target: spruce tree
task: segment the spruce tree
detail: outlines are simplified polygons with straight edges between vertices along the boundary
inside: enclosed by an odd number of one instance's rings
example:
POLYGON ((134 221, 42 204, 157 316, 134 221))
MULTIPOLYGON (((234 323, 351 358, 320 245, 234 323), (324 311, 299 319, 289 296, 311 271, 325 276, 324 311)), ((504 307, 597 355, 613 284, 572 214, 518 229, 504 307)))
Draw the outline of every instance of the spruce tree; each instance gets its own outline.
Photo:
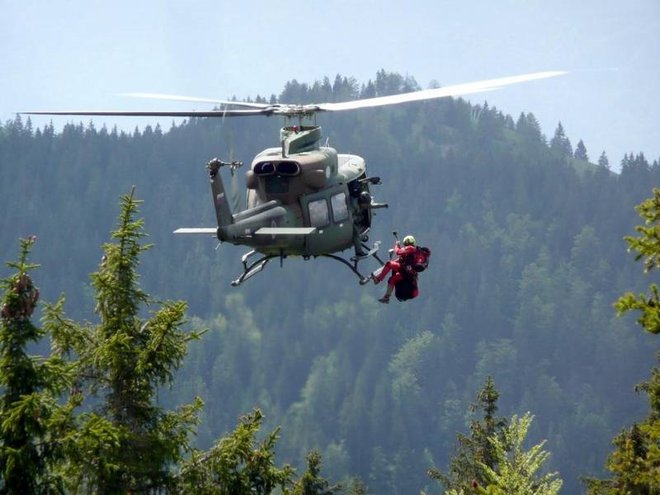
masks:
POLYGON ((564 129, 560 121, 550 142, 550 148, 558 152, 561 156, 568 157, 572 156, 573 152, 571 144, 569 138, 565 134, 564 129))
MULTIPOLYGON (((615 449, 608 459, 606 466, 613 476, 608 479, 585 478, 589 495, 650 495, 660 493, 660 367, 656 366, 652 370, 650 379, 636 388, 649 396, 650 411, 648 417, 639 423, 623 429, 613 441, 615 449)), ((653 272, 660 269, 660 189, 653 188, 653 196, 636 207, 645 224, 637 227, 638 237, 629 236, 625 238, 631 250, 637 251, 636 260, 643 260, 645 272, 653 272)), ((631 293, 624 294, 615 304, 618 314, 622 315, 633 310, 641 312, 637 321, 647 333, 660 334, 660 303, 657 284, 652 283, 649 288, 650 293, 635 295, 631 293)), ((660 352, 656 355, 660 361, 660 352)))
POLYGON ((71 410, 71 404, 60 404, 57 398, 71 382, 71 366, 57 354, 47 358, 28 355, 26 349, 28 345, 40 341, 45 335, 45 331, 35 326, 31 320, 39 299, 39 291, 32 280, 29 272, 38 266, 27 261, 35 237, 21 240, 21 253, 18 261, 7 263, 16 273, 2 280, 3 293, 0 328, 0 493, 14 494, 59 493, 63 489, 62 481, 55 473, 55 464, 60 460, 62 451, 57 438, 58 425, 66 423, 71 410))
POLYGON ((467 490, 475 483, 485 486, 486 478, 485 468, 495 469, 497 461, 496 454, 491 438, 497 438, 502 434, 507 423, 505 419, 496 416, 499 394, 495 387, 493 378, 488 375, 483 387, 478 393, 476 402, 469 406, 472 412, 483 411, 483 418, 479 420, 473 420, 470 424, 470 437, 458 433, 458 449, 451 461, 449 472, 445 474, 436 468, 431 468, 428 472, 429 477, 441 482, 447 490, 467 490))
POLYGON ((574 153, 574 157, 579 160, 588 161, 589 159, 586 147, 581 139, 580 139, 577 145, 574 153))
POLYGON ((195 493, 202 495, 226 495, 245 494, 266 495, 278 490, 282 493, 287 493, 293 477, 293 469, 288 465, 276 467, 274 449, 279 433, 278 429, 270 433, 261 443, 256 440, 264 415, 257 409, 250 414, 243 416, 235 430, 221 439, 208 452, 196 452, 189 461, 184 464, 178 481, 178 489, 181 494, 195 493))
POLYGON ((477 492, 483 494, 530 495, 557 495, 563 483, 556 473, 537 474, 547 461, 550 454, 543 450, 545 440, 533 446, 529 450, 525 450, 524 445, 533 417, 527 413, 521 417, 514 415, 509 424, 503 428, 502 435, 488 437, 493 449, 495 469, 482 463, 487 482, 484 488, 474 482, 473 487, 477 492))
POLYGON ((527 114, 521 113, 517 121, 516 126, 517 131, 528 137, 532 137, 538 139, 536 140, 542 141, 543 139, 541 128, 539 123, 534 114, 530 113, 527 114))
MULTIPOLYGON (((314 450, 307 454, 307 469, 295 484, 292 491, 292 495, 331 495, 342 490, 341 485, 331 485, 329 481, 320 475, 321 465, 321 456, 319 452, 314 450)), ((356 482, 356 486, 360 485, 356 482)))
POLYGON ((89 392, 95 397, 93 410, 77 418, 77 429, 65 439, 69 461, 66 470, 71 489, 100 493, 151 493, 171 490, 176 482, 171 468, 182 460, 183 455, 190 449, 188 437, 197 421, 197 412, 201 407, 201 399, 174 411, 166 411, 157 405, 157 391, 160 386, 170 384, 186 353, 188 341, 199 337, 199 332, 183 330, 186 306, 184 302, 163 302, 157 310, 152 309, 156 302, 139 287, 137 270, 141 254, 152 246, 140 242, 145 235, 142 219, 136 219, 139 202, 132 191, 121 198, 121 211, 116 229, 112 234, 112 241, 103 246, 104 253, 98 271, 91 275, 92 285, 96 292, 96 312, 99 323, 79 325, 64 318, 60 306, 51 309, 48 319, 64 348, 80 355, 80 385, 89 385, 89 392))

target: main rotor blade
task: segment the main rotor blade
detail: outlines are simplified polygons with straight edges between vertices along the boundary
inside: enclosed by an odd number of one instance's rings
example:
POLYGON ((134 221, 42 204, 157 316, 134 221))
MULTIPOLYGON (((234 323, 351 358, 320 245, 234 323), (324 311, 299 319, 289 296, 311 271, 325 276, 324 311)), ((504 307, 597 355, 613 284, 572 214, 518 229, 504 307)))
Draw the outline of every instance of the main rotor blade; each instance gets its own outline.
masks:
POLYGON ((29 115, 58 115, 81 116, 120 116, 143 117, 230 117, 260 115, 271 115, 274 110, 265 108, 263 109, 237 110, 190 111, 35 111, 19 112, 20 114, 29 115))
POLYGON ((563 75, 567 71, 546 71, 461 84, 441 88, 422 90, 408 93, 335 103, 328 103, 301 105, 291 104, 270 104, 239 102, 172 95, 144 93, 129 93, 128 96, 133 96, 164 99, 178 99, 197 102, 244 106, 251 107, 247 109, 232 109, 205 111, 31 111, 18 113, 29 115, 109 116, 166 117, 233 117, 259 115, 271 115, 276 114, 291 117, 309 117, 318 111, 338 111, 374 107, 439 98, 458 96, 494 90, 514 84, 563 75))
POLYGON ((271 105, 263 103, 237 101, 231 100, 212 99, 169 94, 151 93, 121 93, 120 96, 126 96, 136 98, 142 98, 164 100, 175 101, 194 102, 207 103, 231 106, 241 106, 260 109, 269 108, 271 105))
POLYGON ((567 71, 547 71, 487 80, 413 92, 337 103, 325 103, 314 105, 318 110, 329 111, 339 111, 382 106, 438 98, 459 96, 498 89, 506 86, 544 78, 554 77, 565 74, 567 71))

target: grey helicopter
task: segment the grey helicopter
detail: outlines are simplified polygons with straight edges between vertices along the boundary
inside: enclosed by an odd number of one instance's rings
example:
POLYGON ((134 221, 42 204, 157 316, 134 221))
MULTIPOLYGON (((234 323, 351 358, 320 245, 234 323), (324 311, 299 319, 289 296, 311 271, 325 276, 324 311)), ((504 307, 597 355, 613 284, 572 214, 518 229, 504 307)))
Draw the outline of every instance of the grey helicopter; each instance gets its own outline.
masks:
POLYGON ((314 120, 316 113, 355 110, 447 97, 454 97, 495 90, 506 86, 563 75, 566 71, 544 71, 379 97, 333 103, 306 104, 260 103, 212 99, 153 93, 128 93, 133 97, 177 100, 215 105, 214 109, 207 111, 33 111, 20 113, 32 115, 115 116, 210 118, 261 116, 283 116, 287 122, 280 130, 279 146, 264 149, 255 156, 245 175, 246 191, 246 209, 233 212, 219 170, 227 166, 233 175, 244 163, 237 161, 209 160, 207 166, 217 227, 178 228, 174 234, 197 234, 214 236, 220 241, 251 248, 241 259, 243 271, 231 284, 237 286, 262 271, 270 260, 279 258, 281 263, 287 256, 299 256, 305 259, 324 257, 338 261, 350 269, 363 285, 371 279, 360 270, 360 263, 372 257, 382 266, 383 262, 378 255, 380 240, 368 245, 374 210, 388 207, 387 203, 375 201, 371 188, 381 183, 380 177, 368 175, 365 159, 357 155, 340 153, 334 148, 320 145, 322 138, 321 128, 314 120), (353 248, 353 256, 346 258, 339 253, 353 248))

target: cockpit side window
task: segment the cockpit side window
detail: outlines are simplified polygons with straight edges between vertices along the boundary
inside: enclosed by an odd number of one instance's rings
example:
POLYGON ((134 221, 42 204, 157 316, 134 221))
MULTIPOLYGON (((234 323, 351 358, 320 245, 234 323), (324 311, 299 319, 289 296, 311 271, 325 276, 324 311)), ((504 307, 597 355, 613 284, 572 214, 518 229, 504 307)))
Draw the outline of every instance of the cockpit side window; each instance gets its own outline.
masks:
POLYGON ((341 193, 336 194, 331 197, 331 202, 333 217, 335 222, 339 222, 343 221, 347 219, 349 215, 347 203, 346 198, 346 194, 343 192, 339 192, 341 193))
POLYGON ((311 226, 316 227, 322 227, 327 226, 330 222, 328 205, 326 199, 318 199, 320 200, 311 201, 308 205, 311 226))

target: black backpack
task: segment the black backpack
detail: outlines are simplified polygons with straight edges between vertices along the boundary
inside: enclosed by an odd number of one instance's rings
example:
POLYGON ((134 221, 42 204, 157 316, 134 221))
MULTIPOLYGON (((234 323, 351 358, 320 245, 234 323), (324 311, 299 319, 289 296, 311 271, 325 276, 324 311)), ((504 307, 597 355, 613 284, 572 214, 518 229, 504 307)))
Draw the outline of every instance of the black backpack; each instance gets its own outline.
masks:
POLYGON ((403 279, 396 283, 395 288, 395 297, 400 301, 404 301, 415 298, 415 290, 417 287, 417 283, 416 276, 405 276, 403 279))

